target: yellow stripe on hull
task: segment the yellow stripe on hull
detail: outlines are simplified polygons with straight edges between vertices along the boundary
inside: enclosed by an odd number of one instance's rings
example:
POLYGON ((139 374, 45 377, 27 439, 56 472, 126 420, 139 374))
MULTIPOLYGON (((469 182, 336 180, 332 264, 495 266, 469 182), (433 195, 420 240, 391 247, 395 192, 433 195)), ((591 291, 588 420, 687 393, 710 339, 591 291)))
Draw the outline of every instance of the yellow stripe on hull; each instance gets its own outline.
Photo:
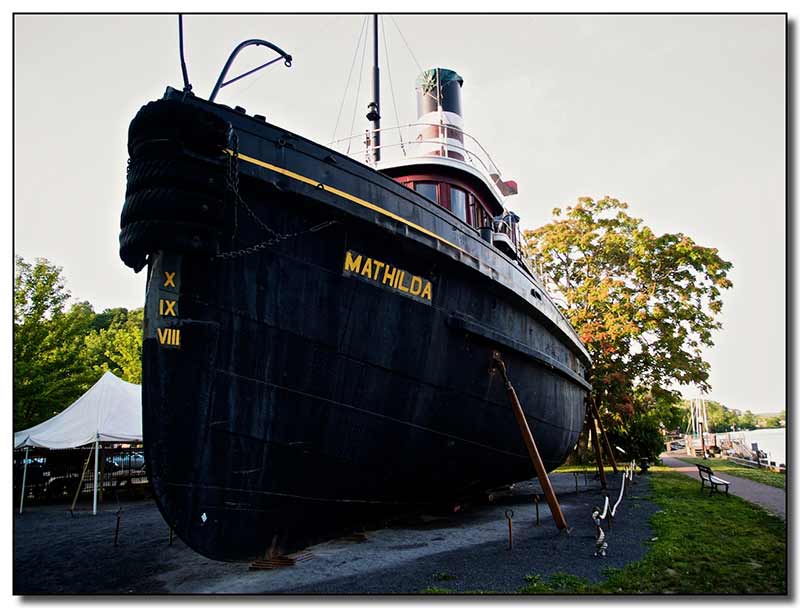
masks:
MULTIPOLYGON (((314 187, 321 187, 326 191, 395 220, 439 241, 459 251, 466 253, 463 249, 434 233, 393 213, 386 210, 375 204, 338 189, 327 185, 287 169, 273 165, 238 152, 237 157, 244 161, 291 178, 314 187)), ((233 154, 232 150, 226 149, 227 154, 233 154)))

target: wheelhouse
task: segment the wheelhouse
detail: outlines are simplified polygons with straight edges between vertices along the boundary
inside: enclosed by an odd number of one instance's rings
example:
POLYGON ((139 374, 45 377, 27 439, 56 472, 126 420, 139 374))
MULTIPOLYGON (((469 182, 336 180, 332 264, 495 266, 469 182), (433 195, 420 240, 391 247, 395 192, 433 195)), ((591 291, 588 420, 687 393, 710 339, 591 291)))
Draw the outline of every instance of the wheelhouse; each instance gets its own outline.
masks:
POLYGON ((434 67, 422 73, 416 81, 418 122, 402 126, 368 130, 363 136, 354 136, 333 142, 332 147, 364 162, 447 210, 512 259, 519 259, 522 242, 519 227, 519 217, 504 206, 505 197, 517 194, 517 182, 502 179, 499 170, 489 155, 476 139, 464 131, 461 104, 461 89, 464 81, 455 71, 434 67), (363 137, 363 145, 353 149, 353 144, 363 137))

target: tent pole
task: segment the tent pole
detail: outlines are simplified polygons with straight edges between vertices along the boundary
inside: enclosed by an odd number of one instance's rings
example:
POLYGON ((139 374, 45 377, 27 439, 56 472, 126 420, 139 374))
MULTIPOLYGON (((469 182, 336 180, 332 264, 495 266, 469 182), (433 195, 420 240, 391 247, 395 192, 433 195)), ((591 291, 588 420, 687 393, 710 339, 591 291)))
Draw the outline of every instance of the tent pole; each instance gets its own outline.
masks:
POLYGON ((23 473, 22 488, 20 502, 19 514, 21 515, 23 511, 23 506, 25 494, 26 486, 26 480, 28 464, 28 459, 29 449, 27 446, 25 449, 24 466, 23 473))
POLYGON ((95 451, 94 474, 93 503, 93 515, 96 515, 97 511, 98 484, 98 469, 99 447, 99 437, 95 443, 95 451))

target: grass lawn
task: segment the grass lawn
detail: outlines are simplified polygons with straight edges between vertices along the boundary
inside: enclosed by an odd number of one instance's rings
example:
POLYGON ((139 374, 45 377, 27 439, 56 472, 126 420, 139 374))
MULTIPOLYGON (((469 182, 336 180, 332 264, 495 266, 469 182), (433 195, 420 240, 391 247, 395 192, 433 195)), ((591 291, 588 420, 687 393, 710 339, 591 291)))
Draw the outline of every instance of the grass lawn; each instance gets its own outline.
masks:
MULTIPOLYGON (((591 463, 586 465, 563 465, 552 471, 552 473, 587 473, 593 476, 597 471, 597 467, 595 463, 591 463)), ((607 474, 612 474, 613 469, 610 463, 604 463, 604 468, 607 474)), ((618 464, 618 469, 622 469, 625 464, 618 464)))
POLYGON ((702 458, 675 455, 675 457, 692 464, 707 464, 713 471, 721 476, 728 475, 744 478, 778 488, 785 489, 785 483, 786 475, 765 469, 756 469, 747 467, 728 460, 716 459, 709 459, 704 461, 702 458))
POLYGON ((645 559, 620 569, 609 569, 606 581, 594 584, 566 573, 557 573, 545 580, 534 574, 526 578, 527 584, 520 589, 521 593, 671 593, 698 594, 786 593, 786 529, 783 521, 761 509, 734 496, 727 498, 720 496, 711 498, 699 492, 696 481, 680 473, 670 472, 666 467, 653 467, 651 486, 653 494, 651 498, 660 508, 651 521, 655 539, 645 559))
POLYGON ((577 472, 581 473, 585 470, 590 473, 594 473, 597 467, 593 464, 589 465, 563 465, 552 471, 552 473, 568 473, 577 472))

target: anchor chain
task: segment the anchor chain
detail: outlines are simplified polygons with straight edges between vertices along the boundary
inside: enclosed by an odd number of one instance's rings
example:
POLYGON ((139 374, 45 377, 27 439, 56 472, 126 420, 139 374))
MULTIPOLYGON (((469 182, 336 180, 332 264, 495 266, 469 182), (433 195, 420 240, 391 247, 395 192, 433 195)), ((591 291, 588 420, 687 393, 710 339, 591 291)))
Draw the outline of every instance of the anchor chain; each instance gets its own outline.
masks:
POLYGON ((233 197, 234 211, 234 226, 233 237, 236 238, 238 231, 238 209, 240 205, 257 226, 269 234, 270 238, 256 244, 237 250, 220 253, 212 257, 212 260, 229 260, 254 254, 264 250, 280 242, 303 235, 316 232, 338 223, 336 220, 326 221, 304 230, 291 233, 279 233, 266 224, 247 204, 239 193, 238 140, 238 135, 234 132, 231 137, 231 151, 229 155, 226 176, 226 190, 233 197))

